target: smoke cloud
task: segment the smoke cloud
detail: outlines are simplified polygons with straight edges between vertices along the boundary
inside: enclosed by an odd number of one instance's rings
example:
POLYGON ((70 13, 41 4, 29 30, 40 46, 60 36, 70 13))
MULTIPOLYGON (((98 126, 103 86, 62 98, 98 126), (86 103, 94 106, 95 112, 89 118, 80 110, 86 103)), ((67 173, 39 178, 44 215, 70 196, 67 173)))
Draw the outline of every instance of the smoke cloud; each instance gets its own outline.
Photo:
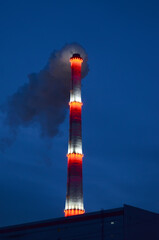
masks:
MULTIPOLYGON (((38 73, 33 73, 28 76, 29 81, 18 89, 16 93, 9 97, 6 103, 2 106, 1 110, 5 115, 5 124, 7 124, 12 131, 14 133, 18 131, 19 127, 27 127, 33 124, 39 125, 40 129, 40 135, 43 137, 47 137, 52 138, 58 134, 59 130, 59 125, 64 121, 68 107, 70 85, 71 73, 70 64, 69 60, 73 53, 79 53, 84 60, 82 67, 82 79, 86 76, 88 72, 87 55, 83 47, 76 43, 74 44, 69 44, 65 45, 62 49, 58 51, 54 51, 51 55, 45 67, 38 73)), ((12 142, 7 138, 2 138, 0 144, 0 145, 4 147, 4 145, 12 142)))

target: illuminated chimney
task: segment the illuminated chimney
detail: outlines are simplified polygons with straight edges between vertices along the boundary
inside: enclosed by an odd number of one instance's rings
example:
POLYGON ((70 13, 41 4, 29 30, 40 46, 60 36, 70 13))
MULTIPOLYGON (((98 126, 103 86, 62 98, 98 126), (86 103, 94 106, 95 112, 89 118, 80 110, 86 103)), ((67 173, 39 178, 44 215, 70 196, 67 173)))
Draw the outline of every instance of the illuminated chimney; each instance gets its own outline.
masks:
POLYGON ((70 122, 69 141, 67 159, 68 157, 68 161, 67 184, 67 191, 65 207, 65 217, 75 215, 82 214, 85 212, 83 202, 83 197, 82 174, 82 161, 83 155, 82 150, 82 146, 81 123, 81 112, 82 108, 81 93, 81 65, 83 61, 79 54, 75 54, 70 58, 72 77, 72 84, 70 94, 70 103, 69 101, 70 109, 70 122))

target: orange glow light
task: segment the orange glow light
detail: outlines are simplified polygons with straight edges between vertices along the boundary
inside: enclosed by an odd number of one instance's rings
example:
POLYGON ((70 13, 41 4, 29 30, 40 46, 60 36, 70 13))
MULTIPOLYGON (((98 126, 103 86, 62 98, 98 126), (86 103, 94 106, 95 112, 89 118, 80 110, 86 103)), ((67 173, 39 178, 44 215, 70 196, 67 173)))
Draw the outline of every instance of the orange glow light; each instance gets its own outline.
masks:
POLYGON ((68 161, 82 161, 82 159, 84 155, 83 154, 75 153, 69 153, 68 155, 67 153, 68 161))
POLYGON ((83 61, 83 59, 81 58, 74 57, 70 59, 71 64, 74 63, 82 63, 83 61))
POLYGON ((83 104, 84 103, 73 101, 75 102, 69 102, 70 108, 76 108, 81 109, 81 108, 83 104))
POLYGON ((65 214, 65 217, 77 215, 83 214, 86 212, 84 210, 76 209, 66 209, 68 210, 64 210, 65 214))

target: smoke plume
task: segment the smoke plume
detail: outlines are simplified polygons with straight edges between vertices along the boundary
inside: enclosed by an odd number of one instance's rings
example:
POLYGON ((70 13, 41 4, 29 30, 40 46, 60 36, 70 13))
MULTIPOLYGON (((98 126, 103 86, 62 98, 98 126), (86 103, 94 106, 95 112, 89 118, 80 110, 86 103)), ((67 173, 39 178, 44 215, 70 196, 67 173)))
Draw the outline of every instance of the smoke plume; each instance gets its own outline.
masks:
MULTIPOLYGON (((58 51, 54 51, 51 55, 45 67, 38 73, 33 73, 28 76, 29 81, 18 89, 16 93, 9 97, 6 104, 3 105, 1 109, 5 116, 5 122, 10 128, 13 132, 17 132, 20 127, 26 127, 32 124, 39 125, 41 134, 39 134, 43 137, 49 137, 51 138, 58 134, 59 130, 59 125, 65 120, 66 113, 68 106, 70 85, 71 73, 70 64, 69 60, 73 53, 79 53, 84 60, 82 67, 82 78, 86 76, 88 72, 87 55, 84 49, 78 44, 68 44, 58 51)), ((1 145, 10 141, 6 139, 1 139, 1 145)))

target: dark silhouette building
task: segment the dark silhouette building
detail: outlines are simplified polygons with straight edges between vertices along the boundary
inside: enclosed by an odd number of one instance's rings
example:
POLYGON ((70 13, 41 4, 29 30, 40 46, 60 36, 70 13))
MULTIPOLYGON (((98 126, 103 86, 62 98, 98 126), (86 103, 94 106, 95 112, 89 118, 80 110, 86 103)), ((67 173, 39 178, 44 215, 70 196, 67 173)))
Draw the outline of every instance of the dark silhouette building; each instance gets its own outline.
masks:
POLYGON ((66 217, 61 218, 19 225, 0 228, 0 239, 7 240, 15 240, 13 239, 22 240, 114 240, 159 240, 159 214, 140 209, 132 206, 124 205, 123 207, 115 209, 106 210, 98 211, 100 212, 87 213, 83 215, 78 215, 65 218, 66 217))

